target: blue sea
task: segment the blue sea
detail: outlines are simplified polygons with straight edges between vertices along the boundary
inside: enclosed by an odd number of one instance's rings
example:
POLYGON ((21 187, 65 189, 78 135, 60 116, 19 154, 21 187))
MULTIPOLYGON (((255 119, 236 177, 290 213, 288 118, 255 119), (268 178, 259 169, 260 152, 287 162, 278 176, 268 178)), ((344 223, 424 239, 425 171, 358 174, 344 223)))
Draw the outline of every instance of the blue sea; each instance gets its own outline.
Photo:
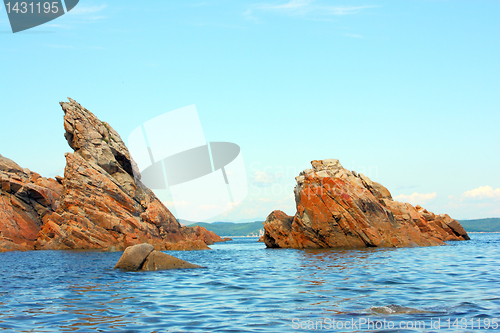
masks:
POLYGON ((318 331, 361 332, 500 332, 500 234, 470 234, 472 241, 450 242, 448 246, 390 249, 338 250, 310 250, 268 249, 255 238, 236 238, 231 242, 212 245, 212 251, 166 252, 207 268, 148 272, 124 272, 112 269, 122 253, 58 251, 13 252, 0 254, 0 331, 13 332, 295 332, 318 331))

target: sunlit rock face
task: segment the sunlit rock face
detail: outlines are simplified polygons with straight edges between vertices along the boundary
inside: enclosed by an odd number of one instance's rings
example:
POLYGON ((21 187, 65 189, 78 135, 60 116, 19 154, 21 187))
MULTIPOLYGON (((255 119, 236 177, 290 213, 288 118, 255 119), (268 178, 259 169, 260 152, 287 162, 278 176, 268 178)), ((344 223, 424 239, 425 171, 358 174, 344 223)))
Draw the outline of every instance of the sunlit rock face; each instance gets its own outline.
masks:
POLYGON ((61 103, 64 115, 65 138, 74 152, 66 154, 66 165, 64 178, 48 179, 21 167, 6 158, 0 157, 1 194, 0 200, 0 251, 42 249, 99 249, 122 250, 131 245, 145 243, 153 245, 156 249, 177 250, 208 249, 207 245, 222 241, 219 236, 200 227, 182 227, 174 216, 158 199, 135 175, 139 175, 136 165, 118 133, 108 124, 99 120, 96 116, 73 100, 61 103))
POLYGON ((40 231, 35 245, 37 249, 103 249, 122 250, 131 245, 143 243, 153 244, 157 249, 183 250, 208 249, 207 245, 223 240, 203 228, 182 227, 171 213, 143 183, 133 175, 138 175, 137 167, 119 134, 108 124, 99 120, 96 116, 72 99, 61 103, 64 114, 65 137, 74 152, 66 154, 67 163, 63 181, 63 191, 59 206, 47 219, 40 231))
POLYGON ((23 250, 33 250, 38 233, 43 223, 49 215, 55 211, 58 205, 63 186, 56 180, 42 177, 38 174, 20 166, 11 160, 0 155, 0 252, 4 251, 23 250))
POLYGON ((264 222, 265 233, 263 239, 268 248, 347 248, 380 247, 402 247, 443 245, 445 241, 470 239, 459 222, 446 215, 437 215, 418 206, 414 207, 410 204, 394 201, 389 191, 379 183, 373 182, 366 176, 344 169, 337 159, 311 161, 312 169, 304 170, 296 179, 295 195, 297 210, 295 216, 289 216, 280 211, 273 211, 264 222))

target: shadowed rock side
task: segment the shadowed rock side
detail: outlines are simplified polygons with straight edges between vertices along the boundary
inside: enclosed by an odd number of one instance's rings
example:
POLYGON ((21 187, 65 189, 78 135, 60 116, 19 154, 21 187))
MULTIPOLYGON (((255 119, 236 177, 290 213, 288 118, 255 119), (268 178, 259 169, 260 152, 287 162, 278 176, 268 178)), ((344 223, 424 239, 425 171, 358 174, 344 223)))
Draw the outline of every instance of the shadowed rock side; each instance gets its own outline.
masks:
POLYGON ((273 211, 264 222, 265 233, 263 239, 268 248, 350 248, 373 247, 400 247, 442 245, 445 241, 470 239, 459 222, 446 215, 436 215, 418 206, 414 207, 410 204, 394 201, 386 188, 363 175, 343 169, 338 160, 311 161, 313 169, 304 170, 296 179, 295 195, 297 210, 295 216, 289 216, 281 211, 273 211))
POLYGON ((74 100, 60 103, 64 112, 65 137, 74 152, 65 154, 67 162, 62 182, 63 188, 59 205, 46 217, 39 233, 35 245, 35 249, 99 249, 122 250, 131 245, 146 243, 154 245, 155 249, 179 250, 208 249, 207 245, 223 240, 219 237, 203 228, 181 227, 175 218, 150 190, 134 177, 134 171, 137 167, 125 145, 119 135, 109 124, 100 121, 97 117, 74 100))
POLYGON ((142 244, 135 245, 126 248, 114 268, 117 268, 125 270, 134 271, 141 269, 143 265, 150 253, 154 251, 154 247, 150 244, 144 243, 142 244))
POLYGON ((144 263, 142 267, 142 271, 153 271, 175 269, 198 268, 203 268, 202 266, 196 265, 167 254, 159 251, 154 251, 149 254, 144 263))
POLYGON ((56 210, 59 198, 62 191, 62 186, 58 181, 42 177, 38 174, 27 169, 22 168, 14 162, 0 155, 0 252, 18 250, 32 250, 41 226, 48 216, 56 210))
POLYGON ((136 271, 140 270, 145 271, 151 271, 186 268, 202 268, 199 266, 155 250, 152 245, 143 243, 129 247, 127 247, 114 268, 130 271, 136 271))

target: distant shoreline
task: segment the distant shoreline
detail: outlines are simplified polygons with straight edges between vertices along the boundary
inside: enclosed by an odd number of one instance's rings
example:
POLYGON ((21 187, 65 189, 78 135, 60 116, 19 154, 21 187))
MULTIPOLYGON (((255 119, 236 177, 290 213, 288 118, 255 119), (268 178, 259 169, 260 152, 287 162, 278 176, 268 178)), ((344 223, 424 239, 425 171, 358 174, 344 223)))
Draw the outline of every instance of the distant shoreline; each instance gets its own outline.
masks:
MULTIPOLYGON (((206 223, 202 222, 194 223, 185 223, 186 225, 193 226, 198 225, 216 233, 218 235, 227 235, 223 237, 253 237, 248 235, 258 235, 263 233, 263 221, 256 221, 254 222, 222 222, 206 223)), ((500 218, 484 218, 486 219, 466 220, 458 220, 467 233, 500 233, 500 218)))

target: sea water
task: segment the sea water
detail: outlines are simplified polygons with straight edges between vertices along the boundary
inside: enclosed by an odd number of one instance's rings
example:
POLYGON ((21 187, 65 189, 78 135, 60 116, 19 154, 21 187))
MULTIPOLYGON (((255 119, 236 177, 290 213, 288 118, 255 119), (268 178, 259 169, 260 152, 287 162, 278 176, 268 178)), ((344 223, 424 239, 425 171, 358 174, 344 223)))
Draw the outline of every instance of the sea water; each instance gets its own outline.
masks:
POLYGON ((450 242, 447 246, 389 249, 323 250, 268 249, 255 238, 236 238, 231 242, 212 245, 210 251, 166 252, 207 268, 146 272, 126 272, 112 269, 122 253, 71 251, 46 251, 0 253, 0 331, 19 332, 293 332, 316 331, 369 332, 500 332, 500 234, 471 234, 472 241, 450 242))

